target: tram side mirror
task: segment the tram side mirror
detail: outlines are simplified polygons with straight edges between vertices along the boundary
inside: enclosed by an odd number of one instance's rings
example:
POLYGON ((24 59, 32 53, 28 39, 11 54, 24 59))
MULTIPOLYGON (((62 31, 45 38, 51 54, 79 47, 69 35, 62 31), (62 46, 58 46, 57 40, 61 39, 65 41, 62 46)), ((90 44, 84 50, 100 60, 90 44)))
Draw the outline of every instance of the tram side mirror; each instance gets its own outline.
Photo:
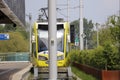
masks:
POLYGON ((71 43, 75 43, 75 29, 74 25, 70 25, 70 39, 71 43))

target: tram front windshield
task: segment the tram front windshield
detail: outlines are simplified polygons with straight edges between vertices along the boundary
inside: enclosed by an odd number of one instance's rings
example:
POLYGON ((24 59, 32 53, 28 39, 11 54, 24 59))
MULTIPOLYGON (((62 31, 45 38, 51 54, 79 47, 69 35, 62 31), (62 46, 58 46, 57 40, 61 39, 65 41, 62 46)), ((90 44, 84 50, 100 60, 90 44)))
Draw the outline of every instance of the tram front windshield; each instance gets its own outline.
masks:
MULTIPOLYGON (((38 52, 45 51, 49 50, 48 49, 48 25, 47 24, 45 25, 42 24, 41 26, 39 23, 38 30, 38 52)), ((57 24, 57 51, 62 51, 63 53, 64 39, 64 33, 63 24, 59 24, 58 26, 57 24)))

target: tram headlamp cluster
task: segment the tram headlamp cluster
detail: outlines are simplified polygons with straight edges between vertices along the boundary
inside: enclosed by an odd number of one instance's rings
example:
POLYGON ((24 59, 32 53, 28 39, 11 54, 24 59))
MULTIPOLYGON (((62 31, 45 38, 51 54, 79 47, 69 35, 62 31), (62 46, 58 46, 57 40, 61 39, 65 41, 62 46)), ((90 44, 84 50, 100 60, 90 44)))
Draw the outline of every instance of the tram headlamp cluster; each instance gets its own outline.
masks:
POLYGON ((61 56, 57 56, 57 60, 63 60, 64 58, 64 56, 62 54, 61 56))
POLYGON ((44 60, 49 60, 47 58, 43 56, 39 56, 39 60, 46 61, 44 60))
MULTIPOLYGON (((38 59, 44 61, 48 60, 48 58, 43 56, 39 56, 38 59)), ((63 60, 64 58, 64 56, 62 54, 61 56, 57 56, 57 60, 60 61, 58 60, 63 60)))

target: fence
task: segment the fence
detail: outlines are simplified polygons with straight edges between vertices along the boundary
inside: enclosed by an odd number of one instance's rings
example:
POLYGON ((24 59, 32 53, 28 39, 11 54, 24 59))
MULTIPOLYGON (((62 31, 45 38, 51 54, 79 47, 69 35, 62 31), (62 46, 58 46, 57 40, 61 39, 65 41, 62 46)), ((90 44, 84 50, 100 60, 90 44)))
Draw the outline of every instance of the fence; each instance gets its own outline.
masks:
POLYGON ((30 61, 30 54, 27 52, 15 52, 11 53, 0 53, 0 61, 30 61))
POLYGON ((115 71, 111 70, 113 71, 102 70, 102 80, 120 80, 120 70, 113 70, 115 71))
POLYGON ((73 66, 74 66, 80 70, 95 77, 100 80, 120 80, 120 70, 100 70, 86 65, 75 63, 77 62, 73 62, 73 66))

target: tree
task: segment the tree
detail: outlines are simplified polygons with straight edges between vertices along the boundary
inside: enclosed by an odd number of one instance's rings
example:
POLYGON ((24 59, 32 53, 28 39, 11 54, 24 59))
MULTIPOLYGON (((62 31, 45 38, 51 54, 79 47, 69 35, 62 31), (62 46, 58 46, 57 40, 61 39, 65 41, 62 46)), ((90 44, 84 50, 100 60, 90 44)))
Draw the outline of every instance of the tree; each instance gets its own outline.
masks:
POLYGON ((113 38, 111 34, 111 31, 109 27, 105 27, 107 28, 103 28, 99 30, 99 43, 102 47, 103 46, 107 43, 112 44, 110 45, 114 44, 114 42, 113 38))
MULTIPOLYGON (((94 25, 93 24, 92 20, 87 20, 85 17, 83 20, 84 23, 83 24, 85 37, 84 40, 84 44, 85 46, 85 41, 86 39, 88 41, 87 46, 88 44, 88 48, 93 48, 93 44, 91 44, 92 42, 92 34, 94 25)), ((79 33, 79 20, 76 20, 70 23, 75 26, 75 34, 78 35, 79 33)))
MULTIPOLYGON (((120 31, 119 22, 120 24, 118 17, 117 18, 114 14, 114 16, 110 16, 108 19, 108 20, 104 26, 106 26, 102 28, 102 26, 99 30, 99 42, 101 46, 103 46, 107 43, 109 43, 109 44, 118 46, 120 42, 119 43, 120 39, 120 31)), ((94 42, 96 42, 96 35, 94 35, 93 38, 94 42)), ((96 34, 96 33, 95 32, 95 34, 96 34)))
POLYGON ((28 32, 25 31, 25 29, 19 26, 14 27, 12 24, 7 24, 4 26, 1 25, 0 29, 0 33, 5 33, 9 34, 10 38, 9 40, 4 40, 2 41, 1 39, 0 44, 0 52, 19 52, 28 51, 29 46, 28 48, 29 44, 28 43, 29 37, 28 32))
POLYGON ((110 16, 108 19, 107 25, 110 27, 111 33, 112 36, 115 42, 114 46, 115 44, 118 48, 120 53, 120 16, 112 15, 114 16, 110 16))
POLYGON ((88 20, 84 18, 84 33, 86 37, 85 37, 84 41, 84 45, 88 45, 88 48, 93 48, 93 44, 91 44, 92 42, 92 36, 91 38, 93 30, 93 25, 94 27, 92 20, 88 21, 88 20), (86 42, 87 39, 87 44, 85 44, 86 42))
POLYGON ((0 32, 4 32, 4 26, 2 25, 0 25, 0 32))
POLYGON ((4 32, 15 31, 16 30, 16 26, 15 26, 12 24, 5 24, 4 28, 4 32))
POLYGON ((106 68, 110 69, 114 69, 117 68, 117 70, 120 64, 120 20, 118 16, 112 15, 114 16, 110 16, 108 19, 108 21, 107 21, 105 26, 107 27, 105 27, 100 29, 99 32, 99 38, 100 36, 99 41, 101 46, 105 47, 104 54, 107 56, 105 56, 107 60, 106 61, 106 68), (115 52, 111 52, 115 50, 111 50, 113 49, 113 45, 115 49, 116 47, 117 51, 115 52), (115 65, 111 67, 110 65, 115 65), (117 61, 117 65, 116 63, 117 61))
POLYGON ((10 35, 10 39, 8 40, 4 40, 2 41, 1 39, 0 44, 0 52, 24 52, 28 51, 28 41, 24 39, 24 37, 20 34, 22 33, 16 32, 9 32, 8 34, 10 35))

